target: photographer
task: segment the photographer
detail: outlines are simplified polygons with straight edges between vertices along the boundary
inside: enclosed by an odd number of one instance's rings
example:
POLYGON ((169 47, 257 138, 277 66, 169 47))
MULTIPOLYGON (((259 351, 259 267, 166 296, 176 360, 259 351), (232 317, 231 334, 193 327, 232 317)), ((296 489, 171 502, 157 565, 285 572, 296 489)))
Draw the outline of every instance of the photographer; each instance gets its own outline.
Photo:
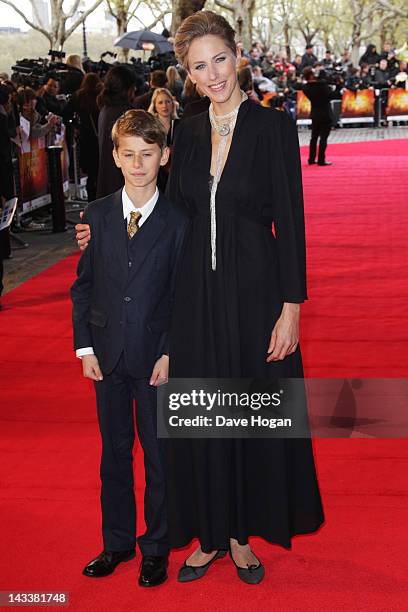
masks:
POLYGON ((46 107, 48 112, 52 113, 55 115, 62 116, 65 103, 63 100, 59 99, 59 82, 54 76, 50 76, 47 81, 44 87, 44 93, 42 97, 44 103, 46 107))
POLYGON ((311 105, 312 132, 311 136, 308 161, 309 165, 315 164, 317 142, 320 139, 317 165, 321 166, 327 166, 332 164, 325 160, 325 153, 327 145, 327 141, 333 124, 333 116, 330 101, 334 97, 331 89, 321 71, 318 79, 310 66, 303 70, 303 75, 306 82, 302 89, 305 95, 309 98, 311 105))
POLYGON ((27 87, 18 89, 18 97, 17 97, 20 113, 26 120, 30 122, 30 138, 39 138, 48 135, 54 127, 59 123, 60 119, 58 116, 51 114, 47 116, 47 122, 43 125, 41 115, 36 111, 37 99, 36 92, 32 89, 27 87))

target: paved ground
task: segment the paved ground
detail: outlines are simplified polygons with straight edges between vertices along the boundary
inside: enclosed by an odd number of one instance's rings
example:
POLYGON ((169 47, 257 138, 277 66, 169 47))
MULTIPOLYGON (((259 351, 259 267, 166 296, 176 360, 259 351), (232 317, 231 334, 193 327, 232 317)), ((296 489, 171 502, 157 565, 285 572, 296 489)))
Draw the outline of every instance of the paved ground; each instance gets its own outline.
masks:
MULTIPOLYGON (((16 233, 16 236, 24 241, 28 244, 28 248, 20 248, 16 241, 12 238, 11 242, 12 246, 12 259, 4 261, 5 270, 4 281, 4 294, 65 257, 75 251, 77 247, 74 236, 74 230, 72 224, 67 224, 67 231, 62 233, 53 233, 50 231, 25 231, 21 233, 16 233)), ((70 213, 68 217, 74 221, 79 221, 79 213, 70 213)))
MULTIPOLYGON (((63 233, 54 234, 44 231, 37 231, 18 233, 19 237, 24 239, 30 246, 25 249, 13 248, 11 260, 5 261, 5 276, 4 283, 5 287, 4 294, 76 250, 76 243, 74 239, 74 231, 72 225, 68 225, 68 230, 63 233)), ((408 138, 408 127, 390 127, 386 128, 339 128, 332 131, 328 144, 388 139, 408 138)), ((299 131, 299 141, 301 145, 307 145, 310 138, 310 130, 302 127, 299 131)), ((74 221, 79 219, 78 213, 70 213, 69 218, 74 221)), ((13 247, 17 246, 13 241, 13 247)))
MULTIPOLYGON (((408 138, 408 126, 400 127, 363 128, 352 127, 342 128, 338 128, 332 131, 329 138, 328 144, 330 144, 376 140, 408 138)), ((302 127, 299 127, 299 139, 300 145, 305 145, 309 143, 310 137, 310 129, 302 127)))

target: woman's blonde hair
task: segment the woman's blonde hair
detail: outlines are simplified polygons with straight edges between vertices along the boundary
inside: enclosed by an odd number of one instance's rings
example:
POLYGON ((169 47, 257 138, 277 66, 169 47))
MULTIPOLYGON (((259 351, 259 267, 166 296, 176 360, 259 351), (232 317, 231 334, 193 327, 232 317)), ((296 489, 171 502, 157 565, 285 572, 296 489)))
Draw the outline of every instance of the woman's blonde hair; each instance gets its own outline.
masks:
POLYGON ((182 22, 175 35, 174 50, 177 58, 181 65, 188 69, 188 62, 187 58, 190 45, 195 39, 210 35, 216 36, 222 39, 228 48, 236 55, 237 49, 235 39, 235 31, 224 17, 211 11, 200 11, 188 17, 182 22))
POLYGON ((76 54, 72 54, 67 56, 66 61, 66 65, 74 67, 81 70, 83 72, 82 62, 80 56, 76 54))
POLYGON ((175 66, 171 65, 166 69, 167 83, 169 88, 173 87, 176 82, 178 81, 182 84, 182 80, 175 66))
POLYGON ((156 101, 159 95, 165 95, 169 97, 172 103, 172 108, 171 119, 176 119, 178 118, 176 106, 175 102, 171 93, 168 89, 164 88, 157 88, 153 90, 153 94, 150 105, 148 109, 148 112, 154 115, 158 115, 156 108, 156 101))

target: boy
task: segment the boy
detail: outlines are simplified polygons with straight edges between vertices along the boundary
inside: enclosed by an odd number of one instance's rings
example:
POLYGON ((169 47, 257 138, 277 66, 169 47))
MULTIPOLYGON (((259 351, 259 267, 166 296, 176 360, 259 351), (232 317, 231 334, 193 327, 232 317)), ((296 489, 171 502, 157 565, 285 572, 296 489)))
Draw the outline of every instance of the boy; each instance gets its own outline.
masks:
POLYGON ((159 168, 167 163, 169 154, 164 130, 157 118, 142 110, 129 110, 117 120, 112 130, 113 156, 125 179, 125 187, 113 194, 91 203, 85 211, 84 222, 90 225, 92 238, 78 265, 78 277, 71 289, 73 308, 74 347, 78 357, 82 357, 83 375, 95 381, 98 418, 102 439, 101 478, 102 483, 101 498, 104 551, 86 566, 83 572, 86 576, 101 577, 112 573, 120 562, 129 560, 135 556, 135 531, 136 513, 132 461, 134 436, 133 400, 136 400, 138 434, 144 453, 146 486, 144 499, 146 533, 137 540, 143 556, 138 583, 142 586, 156 586, 167 579, 168 552, 165 505, 165 488, 161 443, 156 434, 156 386, 168 379, 168 335, 177 264, 187 223, 187 217, 158 192, 156 184, 159 168))

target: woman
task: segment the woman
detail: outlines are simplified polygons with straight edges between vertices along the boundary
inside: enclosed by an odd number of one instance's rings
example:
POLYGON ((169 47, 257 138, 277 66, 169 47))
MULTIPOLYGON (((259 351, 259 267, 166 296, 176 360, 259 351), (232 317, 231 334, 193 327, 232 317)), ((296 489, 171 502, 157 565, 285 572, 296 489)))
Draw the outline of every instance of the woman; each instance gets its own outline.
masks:
POLYGON ((98 160, 99 156, 98 141, 98 127, 99 109, 97 103, 97 98, 101 91, 102 87, 102 83, 98 75, 94 73, 87 73, 83 78, 80 89, 72 95, 64 110, 63 118, 66 125, 73 120, 75 115, 79 120, 79 149, 80 157, 79 162, 81 170, 87 175, 87 187, 88 203, 96 199, 96 187, 98 172, 98 160))
MULTIPOLYGON (((183 121, 177 133, 167 194, 171 200, 188 208, 192 219, 180 268, 170 339, 170 375, 176 378, 251 378, 302 377, 303 371, 298 339, 300 303, 306 299, 304 225, 300 160, 296 127, 287 115, 254 104, 240 91, 236 71, 237 56, 233 30, 223 17, 208 11, 201 11, 186 19, 176 34, 175 51, 180 63, 187 68, 191 80, 212 102, 210 111, 183 121), (273 221, 276 239, 271 231, 273 221)), ((263 566, 249 548, 248 537, 257 535, 289 549, 292 535, 314 531, 324 522, 310 439, 188 439, 170 440, 168 446, 168 519, 170 546, 184 546, 197 536, 201 545, 186 561, 179 573, 179 581, 193 580, 204 575, 210 564, 229 548, 240 578, 246 582, 259 582, 263 576, 263 566)))
MULTIPOLYGON (((174 46, 178 59, 187 69, 192 80, 211 101, 210 111, 182 121, 177 134, 167 192, 173 202, 187 208, 192 218, 179 271, 170 338, 170 375, 176 378, 245 378, 270 379, 303 376, 302 361, 298 344, 300 303, 306 299, 304 224, 300 160, 296 127, 287 115, 253 104, 239 88, 236 69, 237 56, 233 30, 224 18, 208 11, 201 11, 186 19, 177 32, 174 46), (276 236, 270 231, 273 222, 276 236)), ((249 536, 259 536, 290 549, 292 535, 316 531, 324 520, 310 439, 170 439, 167 447, 169 543, 171 547, 186 546, 194 537, 199 539, 201 546, 188 557, 179 572, 179 581, 184 582, 201 578, 211 564, 229 549, 240 579, 251 584, 260 583, 265 569, 249 547, 249 536)))
POLYGON ((61 94, 70 95, 74 94, 81 86, 84 75, 85 74, 83 68, 81 59, 79 55, 75 54, 72 54, 67 56, 65 64, 66 64, 67 70, 63 75, 60 92, 61 94))
POLYGON ((167 132, 167 145, 171 146, 173 142, 175 132, 178 122, 178 116, 175 102, 170 91, 165 88, 158 88, 154 90, 151 102, 147 112, 157 116, 167 132))
POLYGON ((201 99, 201 94, 197 90, 194 84, 191 80, 188 75, 184 83, 184 87, 182 95, 182 102, 184 109, 188 105, 196 101, 201 99))
MULTIPOLYGON (((152 99, 148 111, 150 113, 157 116, 165 129, 167 136, 167 145, 171 150, 175 134, 178 126, 179 120, 177 114, 176 105, 171 93, 168 89, 162 88, 156 88, 153 93, 152 99)), ((161 191, 165 190, 170 169, 171 160, 169 159, 168 163, 164 166, 160 168, 157 182, 158 186, 161 191)))
POLYGON ((181 101, 183 90, 183 82, 176 67, 171 65, 167 68, 166 72, 168 89, 171 93, 176 99, 180 105, 181 101))
POLYGON ((123 187, 123 176, 119 168, 115 165, 112 154, 113 146, 111 136, 112 127, 117 118, 132 107, 135 95, 136 81, 135 73, 125 65, 119 65, 111 68, 106 75, 103 88, 97 99, 100 111, 98 123, 99 163, 97 185, 97 198, 106 196, 123 187))

